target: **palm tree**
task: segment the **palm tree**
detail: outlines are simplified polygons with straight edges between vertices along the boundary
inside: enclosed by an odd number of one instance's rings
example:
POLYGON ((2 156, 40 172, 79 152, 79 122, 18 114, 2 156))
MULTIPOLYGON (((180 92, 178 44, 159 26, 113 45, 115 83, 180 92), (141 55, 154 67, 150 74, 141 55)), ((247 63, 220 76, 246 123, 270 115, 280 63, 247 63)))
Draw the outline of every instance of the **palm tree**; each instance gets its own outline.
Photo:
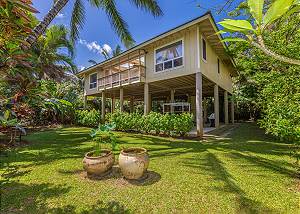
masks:
MULTIPOLYGON (((92 6, 105 11, 115 31, 120 37, 125 46, 129 47, 133 45, 134 41, 128 29, 128 25, 123 19, 120 13, 117 8, 115 0, 87 0, 92 6)), ((29 49, 33 44, 37 42, 38 38, 45 32, 47 28, 55 17, 66 5, 70 0, 55 0, 54 4, 42 21, 38 24, 30 35, 26 39, 27 46, 23 48, 29 49)), ((71 28, 71 41, 74 42, 79 38, 79 30, 83 28, 84 24, 85 13, 84 0, 71 0, 73 5, 73 9, 70 26, 71 28)), ((162 15, 163 13, 156 0, 129 0, 132 4, 138 8, 151 13, 155 17, 162 15)))
POLYGON ((72 44, 68 38, 68 30, 62 25, 53 25, 46 31, 45 36, 40 37, 37 42, 33 47, 33 53, 36 58, 34 61, 37 74, 39 79, 53 79, 57 81, 61 81, 67 76, 67 72, 75 74, 77 71, 77 67, 73 64, 74 48, 72 44))
POLYGON ((111 54, 107 49, 103 48, 102 47, 101 53, 105 59, 107 59, 117 56, 123 52, 123 50, 122 50, 120 45, 117 45, 114 50, 113 49, 111 54))
POLYGON ((112 52, 113 57, 117 56, 123 52, 123 50, 122 50, 120 45, 117 45, 116 47, 112 52))

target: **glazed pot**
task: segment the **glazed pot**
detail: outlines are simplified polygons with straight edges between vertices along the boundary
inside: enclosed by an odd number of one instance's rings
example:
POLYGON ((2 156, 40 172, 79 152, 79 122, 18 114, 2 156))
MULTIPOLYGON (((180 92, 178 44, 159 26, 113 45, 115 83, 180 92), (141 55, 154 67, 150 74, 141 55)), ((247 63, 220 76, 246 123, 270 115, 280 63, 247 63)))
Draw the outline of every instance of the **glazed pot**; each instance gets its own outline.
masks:
POLYGON ((114 155, 113 155, 112 151, 104 149, 102 149, 101 152, 102 152, 102 156, 96 157, 91 156, 93 155, 94 151, 86 153, 86 154, 83 160, 83 167, 85 171, 86 171, 88 175, 94 175, 99 176, 104 175, 110 171, 114 163, 115 159, 114 155))
POLYGON ((144 174, 147 170, 149 163, 149 157, 146 149, 142 148, 129 148, 127 149, 123 149, 120 154, 119 157, 119 166, 124 177, 128 179, 138 179, 142 178, 144 174))

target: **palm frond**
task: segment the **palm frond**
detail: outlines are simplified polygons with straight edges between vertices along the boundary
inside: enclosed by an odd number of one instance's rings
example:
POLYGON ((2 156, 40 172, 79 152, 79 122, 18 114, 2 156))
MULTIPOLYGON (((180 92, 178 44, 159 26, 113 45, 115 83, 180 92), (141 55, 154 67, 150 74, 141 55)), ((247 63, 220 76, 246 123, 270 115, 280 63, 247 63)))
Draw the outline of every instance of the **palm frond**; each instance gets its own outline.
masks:
POLYGON ((130 2, 138 8, 139 8, 147 12, 149 12, 154 16, 156 17, 164 15, 163 14, 163 12, 159 6, 156 0, 130 0, 130 2))
POLYGON ((74 46, 73 44, 68 37, 69 31, 64 25, 53 25, 46 31, 45 42, 45 46, 53 50, 55 50, 61 48, 66 48, 73 59, 74 55, 74 46))
POLYGON ((65 70, 66 71, 76 74, 74 73, 77 73, 77 67, 74 63, 71 58, 63 54, 56 54, 55 63, 60 66, 62 66, 65 70))
POLYGON ((102 49, 101 52, 101 53, 104 57, 105 59, 109 59, 110 58, 110 54, 109 53, 106 49, 102 49))
POLYGON ((115 49, 114 49, 112 54, 114 57, 117 56, 122 53, 122 50, 120 45, 117 45, 115 49))
POLYGON ((133 38, 128 29, 128 25, 127 24, 122 17, 116 6, 115 0, 89 0, 91 4, 91 5, 104 10, 108 16, 109 20, 115 31, 120 37, 123 44, 128 48, 133 46, 135 42, 133 38))
POLYGON ((70 39, 71 37, 71 42, 74 43, 79 37, 79 31, 83 28, 85 19, 85 9, 84 5, 83 0, 75 0, 75 1, 72 14, 70 28, 71 26, 70 39))

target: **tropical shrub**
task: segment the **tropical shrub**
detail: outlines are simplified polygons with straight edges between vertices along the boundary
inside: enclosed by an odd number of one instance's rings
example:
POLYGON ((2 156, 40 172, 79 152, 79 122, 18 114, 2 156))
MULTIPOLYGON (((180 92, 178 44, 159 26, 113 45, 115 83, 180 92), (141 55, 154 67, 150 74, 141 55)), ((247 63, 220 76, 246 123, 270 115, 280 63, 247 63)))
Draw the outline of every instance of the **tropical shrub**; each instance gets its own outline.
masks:
POLYGON ((111 146, 113 151, 114 151, 117 145, 117 139, 115 135, 111 130, 115 128, 115 125, 113 124, 107 124, 103 125, 99 125, 98 128, 94 129, 91 130, 90 135, 95 143, 95 146, 93 156, 101 156, 101 143, 110 144, 111 146))
POLYGON ((101 116, 100 112, 94 109, 92 110, 76 110, 75 115, 75 123, 78 125, 90 127, 97 127, 100 122, 101 118, 101 116))
POLYGON ((68 101, 61 99, 51 98, 53 99, 45 99, 43 104, 42 102, 42 108, 40 112, 40 117, 42 121, 47 122, 52 122, 65 124, 69 124, 74 122, 74 118, 75 110, 73 104, 68 101))
POLYGON ((130 114, 128 113, 117 112, 112 114, 108 114, 107 118, 107 122, 115 124, 115 130, 124 131, 135 131, 145 133, 153 133, 158 134, 162 133, 169 136, 183 136, 187 134, 194 126, 193 122, 193 118, 191 114, 185 113, 179 115, 173 114, 162 114, 154 112, 150 112, 148 115, 144 115, 137 113, 130 114))
POLYGON ((300 69, 292 68, 285 71, 287 75, 283 75, 277 72, 273 72, 265 74, 261 74, 262 78, 260 80, 261 84, 264 84, 264 87, 261 91, 260 103, 261 103, 263 110, 263 117, 260 121, 261 126, 265 128, 267 132, 279 138, 288 142, 293 142, 300 143, 300 78, 299 80, 300 73, 300 69))

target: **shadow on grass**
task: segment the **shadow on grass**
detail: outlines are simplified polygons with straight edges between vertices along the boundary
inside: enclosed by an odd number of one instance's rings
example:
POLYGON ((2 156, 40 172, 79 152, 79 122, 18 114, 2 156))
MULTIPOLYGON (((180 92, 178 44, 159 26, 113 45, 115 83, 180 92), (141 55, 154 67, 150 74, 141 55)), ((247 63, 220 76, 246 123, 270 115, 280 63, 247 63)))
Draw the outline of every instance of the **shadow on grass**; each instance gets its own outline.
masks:
POLYGON ((97 203, 96 204, 91 206, 91 208, 83 210, 84 211, 78 212, 76 211, 76 207, 69 205, 59 208, 48 209, 47 212, 47 213, 56 214, 60 214, 64 213, 73 214, 77 213, 84 214, 128 214, 133 213, 128 209, 124 207, 125 206, 116 201, 111 201, 107 203, 105 203, 102 201, 97 201, 97 203))
POLYGON ((247 195, 243 190, 238 184, 238 183, 235 179, 232 174, 230 174, 226 168, 221 160, 214 154, 208 151, 205 156, 200 159, 200 158, 189 159, 189 160, 185 162, 185 165, 193 168, 200 169, 199 173, 200 172, 211 175, 214 181, 220 182, 225 185, 219 186, 212 186, 212 190, 218 191, 222 193, 231 193, 236 195, 236 206, 237 204, 236 211, 238 213, 277 213, 278 211, 269 208, 265 206, 261 203, 250 198, 247 195))
POLYGON ((1 209, 6 213, 32 213, 38 211, 40 213, 47 210, 47 205, 46 207, 45 201, 49 198, 59 197, 61 195, 65 194, 70 191, 70 187, 66 186, 58 185, 53 185, 48 183, 36 184, 32 184, 28 185, 14 181, 10 181, 6 182, 3 182, 1 189, 2 193, 1 200, 1 209))
MULTIPOLYGON (((57 207, 53 208, 48 205, 46 201, 51 198, 56 198, 67 193, 72 189, 68 186, 58 185, 53 185, 48 183, 36 184, 32 184, 28 185, 14 181, 10 181, 1 187, 1 213, 53 213, 57 214, 66 213, 78 213, 75 206, 69 205, 61 207, 57 207)), ((79 212, 83 214, 102 213, 129 213, 131 212, 118 202, 116 201, 111 201, 105 204, 103 201, 99 201, 93 205, 89 208, 79 212)))
MULTIPOLYGON (((290 163, 277 161, 261 157, 263 155, 271 155, 282 156, 290 154, 290 148, 285 144, 277 142, 273 139, 266 137, 262 131, 253 125, 242 125, 225 138, 210 138, 202 141, 188 140, 182 140, 135 134, 128 135, 124 133, 120 140, 125 147, 140 146, 145 147, 149 151, 151 160, 155 160, 163 158, 172 158, 179 155, 178 161, 184 165, 198 170, 199 173, 209 173, 217 180, 225 184, 225 188, 217 188, 214 190, 229 192, 237 195, 238 211, 255 213, 259 211, 269 212, 273 211, 254 200, 251 200, 239 186, 235 179, 226 169, 224 165, 212 151, 227 153, 238 164, 240 160, 245 160, 252 164, 275 172, 281 174, 292 176, 294 171, 287 169, 292 166, 290 163)), ((44 164, 48 164, 54 161, 73 158, 77 158, 82 159, 84 154, 90 150, 93 144, 88 143, 88 131, 81 131, 80 127, 75 129, 59 129, 55 131, 45 132, 35 134, 29 138, 34 142, 27 148, 16 149, 9 152, 7 157, 1 157, 1 168, 6 168, 7 172, 3 175, 7 180, 4 186, 5 200, 10 200, 13 202, 6 202, 12 206, 16 206, 16 210, 24 208, 24 204, 29 197, 30 206, 25 208, 32 209, 33 204, 39 204, 35 211, 54 213, 75 212, 75 207, 69 206, 49 210, 46 205, 45 202, 48 197, 57 197, 68 192, 68 187, 55 186, 48 184, 35 184, 27 186, 23 184, 16 183, 15 187, 13 186, 14 182, 9 180, 25 175, 31 171, 20 171, 18 165, 22 162, 22 168, 32 166, 44 164), (49 195, 42 194, 39 192, 49 192, 49 195), (15 197, 18 201, 13 201, 15 197)), ((121 213, 130 212, 117 202, 114 201, 93 206, 93 209, 83 211, 86 213, 119 213, 113 210, 119 210, 121 213)), ((161 177, 159 173, 149 171, 149 180, 145 179, 145 182, 133 184, 132 185, 142 186, 151 185, 159 181, 161 177)), ((81 173, 78 170, 72 171, 58 171, 63 174, 81 173)), ((121 179, 119 175, 114 175, 117 179, 121 179)), ((109 177, 105 179, 110 179, 113 177, 109 177)))
MULTIPOLYGON (((45 164, 48 164, 54 161, 62 159, 79 158, 83 158, 84 154, 89 151, 93 144, 85 144, 89 139, 88 131, 68 131, 68 129, 60 129, 53 131, 47 131, 30 135, 28 138, 31 143, 28 147, 24 148, 19 148, 13 149, 9 151, 2 151, 1 153, 5 152, 5 156, 1 156, 1 168, 16 167, 11 165, 17 165, 22 162, 26 162, 26 165, 22 164, 22 167, 28 166, 33 166, 45 164)), ((79 130, 79 128, 75 129, 79 130)))

